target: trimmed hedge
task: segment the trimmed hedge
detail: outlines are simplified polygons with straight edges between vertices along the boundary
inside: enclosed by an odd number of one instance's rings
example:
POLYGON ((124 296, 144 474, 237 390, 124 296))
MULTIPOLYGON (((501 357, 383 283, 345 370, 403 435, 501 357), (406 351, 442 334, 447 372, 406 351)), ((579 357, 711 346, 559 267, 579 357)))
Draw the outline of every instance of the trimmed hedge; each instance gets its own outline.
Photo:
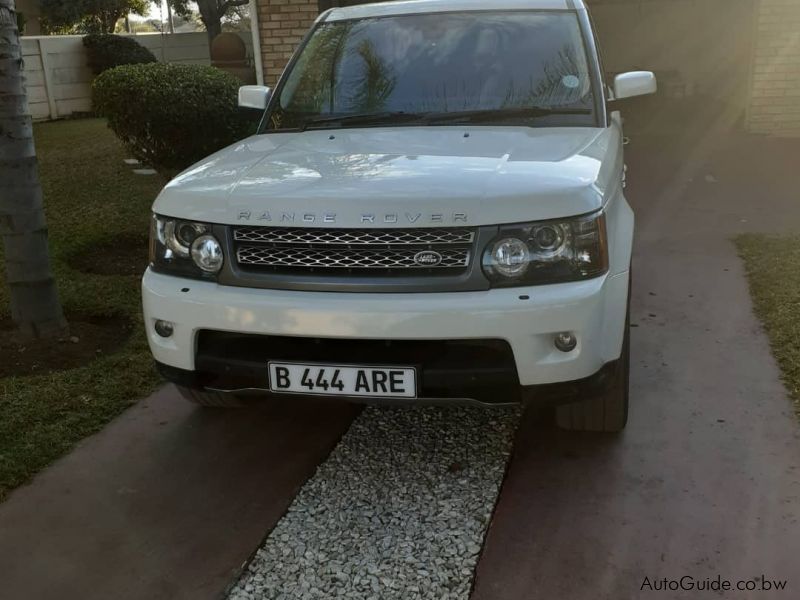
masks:
POLYGON ((84 36, 82 41, 88 55, 88 64, 94 74, 98 75, 106 70, 120 65, 150 63, 156 62, 156 57, 149 51, 132 38, 109 34, 92 34, 84 36))
POLYGON ((97 77, 93 85, 93 100, 96 112, 108 119, 109 126, 126 145, 135 157, 165 175, 170 176, 253 132, 255 128, 252 117, 237 107, 237 95, 240 82, 236 77, 213 67, 206 66, 154 63, 122 66, 108 70, 97 77))

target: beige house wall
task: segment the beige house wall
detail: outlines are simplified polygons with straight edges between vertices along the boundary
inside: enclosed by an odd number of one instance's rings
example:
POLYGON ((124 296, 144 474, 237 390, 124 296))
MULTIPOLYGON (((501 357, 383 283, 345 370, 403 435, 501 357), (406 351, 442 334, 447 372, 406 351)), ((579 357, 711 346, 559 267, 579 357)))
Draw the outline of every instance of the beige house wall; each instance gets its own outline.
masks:
POLYGON ((750 132, 787 137, 800 137, 800 0, 760 0, 757 26, 757 38, 753 63, 750 104, 748 115, 748 128, 750 132))

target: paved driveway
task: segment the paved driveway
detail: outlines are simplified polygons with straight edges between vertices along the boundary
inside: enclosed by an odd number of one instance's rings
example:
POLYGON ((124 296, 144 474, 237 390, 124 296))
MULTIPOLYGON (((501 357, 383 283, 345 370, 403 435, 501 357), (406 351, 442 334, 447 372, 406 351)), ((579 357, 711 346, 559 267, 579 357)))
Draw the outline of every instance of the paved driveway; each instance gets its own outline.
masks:
POLYGON ((640 590, 646 576, 651 581, 684 577, 744 580, 762 578, 789 579, 788 592, 734 593, 727 597, 800 598, 800 431, 759 323, 755 320, 741 263, 729 238, 739 231, 800 230, 800 205, 796 189, 798 143, 744 139, 732 136, 688 146, 688 151, 667 139, 634 140, 629 150, 631 173, 628 193, 638 214, 632 317, 632 410, 629 427, 622 437, 572 434, 539 427, 529 414, 518 432, 516 447, 477 572, 473 600, 681 598, 681 592, 640 590))
POLYGON ((247 410, 205 411, 194 409, 169 386, 125 413, 101 432, 0 504, 0 598, 42 600, 159 600, 218 598, 235 578, 243 564, 286 509, 300 487, 343 434, 355 413, 353 407, 338 403, 273 404, 247 410))

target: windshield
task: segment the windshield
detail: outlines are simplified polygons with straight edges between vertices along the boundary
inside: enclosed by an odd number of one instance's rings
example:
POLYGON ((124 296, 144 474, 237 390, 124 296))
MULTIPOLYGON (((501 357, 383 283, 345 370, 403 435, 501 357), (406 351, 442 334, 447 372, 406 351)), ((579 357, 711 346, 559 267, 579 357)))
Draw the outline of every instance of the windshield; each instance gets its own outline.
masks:
POLYGON ((572 12, 481 12, 405 15, 322 23, 315 30, 282 85, 272 111, 269 128, 277 129, 358 125, 363 117, 372 127, 384 124, 436 124, 440 115, 444 124, 463 113, 465 121, 536 125, 594 125, 592 82, 578 16, 572 12), (547 109, 528 113, 521 109, 547 109), (411 118, 425 115, 424 121, 411 118))

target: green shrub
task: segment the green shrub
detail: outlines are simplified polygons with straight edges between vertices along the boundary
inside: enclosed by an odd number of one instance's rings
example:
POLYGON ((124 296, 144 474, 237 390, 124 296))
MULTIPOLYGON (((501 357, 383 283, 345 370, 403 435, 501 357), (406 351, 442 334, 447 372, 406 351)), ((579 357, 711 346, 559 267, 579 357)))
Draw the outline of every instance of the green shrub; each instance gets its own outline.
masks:
POLYGON ((97 77, 93 85, 93 100, 96 112, 108 119, 109 126, 128 147, 135 157, 166 175, 172 175, 216 151, 248 135, 254 128, 252 116, 237 108, 237 93, 240 82, 236 77, 213 67, 206 66, 153 63, 121 66, 107 71, 97 77))
POLYGON ((106 70, 120 65, 149 63, 156 62, 156 57, 147 49, 142 46, 135 40, 131 38, 108 34, 90 34, 83 37, 83 44, 87 51, 88 57, 88 63, 94 74, 98 75, 106 70))

